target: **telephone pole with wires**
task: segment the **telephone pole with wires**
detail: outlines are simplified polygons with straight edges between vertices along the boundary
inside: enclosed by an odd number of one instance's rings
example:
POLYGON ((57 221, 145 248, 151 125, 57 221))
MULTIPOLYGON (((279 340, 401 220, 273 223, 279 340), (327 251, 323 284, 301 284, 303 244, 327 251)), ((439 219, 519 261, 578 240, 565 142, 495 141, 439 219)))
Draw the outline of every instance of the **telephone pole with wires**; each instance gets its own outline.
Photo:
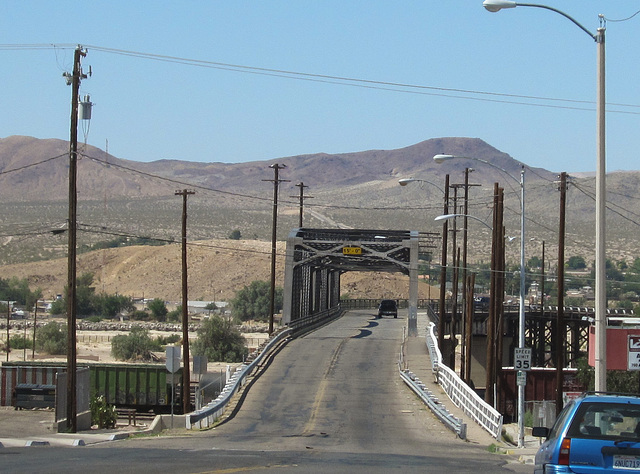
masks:
POLYGON ((269 316, 269 334, 273 334, 274 324, 275 300, 275 289, 276 253, 277 218, 278 194, 278 190, 280 182, 287 182, 290 180, 283 180, 279 178, 279 170, 287 167, 283 164, 273 164, 268 167, 274 170, 274 180, 262 180, 273 182, 274 186, 273 204, 272 227, 271 265, 270 299, 269 316))
POLYGON ((182 310, 183 354, 183 382, 182 387, 183 413, 186 414, 191 411, 190 395, 190 362, 188 324, 188 302, 187 257, 187 197, 196 193, 185 189, 184 190, 175 192, 175 195, 179 195, 183 197, 182 221, 182 310))
POLYGON ((69 164, 69 207, 68 230, 68 270, 67 295, 67 382, 66 425, 67 431, 77 433, 77 400, 76 387, 77 383, 76 364, 77 351, 76 346, 76 330, 77 308, 76 278, 77 272, 76 266, 77 226, 77 163, 79 91, 81 80, 89 77, 82 72, 81 58, 86 57, 86 50, 79 46, 75 49, 73 73, 63 73, 68 85, 72 86, 71 117, 69 164))
POLYGON ((303 228, 303 217, 304 199, 311 199, 313 196, 304 196, 304 188, 310 187, 301 182, 295 185, 295 186, 299 188, 299 196, 289 196, 293 198, 299 197, 299 228, 303 228))

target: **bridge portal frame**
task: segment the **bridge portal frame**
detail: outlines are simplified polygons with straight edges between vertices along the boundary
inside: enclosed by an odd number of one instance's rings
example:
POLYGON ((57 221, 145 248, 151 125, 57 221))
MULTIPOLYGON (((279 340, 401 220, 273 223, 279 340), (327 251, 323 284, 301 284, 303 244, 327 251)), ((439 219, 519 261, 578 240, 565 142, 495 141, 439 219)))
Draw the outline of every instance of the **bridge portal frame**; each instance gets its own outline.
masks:
POLYGON ((287 240, 286 250, 283 313, 283 324, 290 324, 300 318, 336 308, 340 303, 340 276, 349 271, 368 271, 399 272, 409 276, 409 307, 408 336, 417 336, 418 263, 419 239, 419 231, 340 229, 325 229, 295 228, 290 233, 287 240))

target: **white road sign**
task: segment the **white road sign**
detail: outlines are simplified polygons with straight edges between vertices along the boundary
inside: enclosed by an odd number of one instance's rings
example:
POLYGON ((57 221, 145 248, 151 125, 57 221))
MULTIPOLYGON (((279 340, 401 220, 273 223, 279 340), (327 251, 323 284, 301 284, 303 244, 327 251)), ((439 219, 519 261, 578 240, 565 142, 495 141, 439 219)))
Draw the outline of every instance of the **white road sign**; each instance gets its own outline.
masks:
POLYGON ((514 369, 521 371, 527 371, 531 369, 531 362, 532 348, 514 348, 514 369))
POLYGON ((640 336, 636 335, 628 335, 628 370, 640 370, 640 336))

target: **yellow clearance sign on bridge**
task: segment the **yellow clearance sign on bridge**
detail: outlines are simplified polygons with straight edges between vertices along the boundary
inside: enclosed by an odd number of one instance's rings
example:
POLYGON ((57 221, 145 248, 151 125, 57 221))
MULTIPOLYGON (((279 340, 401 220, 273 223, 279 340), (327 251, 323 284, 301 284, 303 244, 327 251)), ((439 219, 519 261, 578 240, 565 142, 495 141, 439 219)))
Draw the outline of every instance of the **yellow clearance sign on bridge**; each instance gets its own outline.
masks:
POLYGON ((346 255, 361 255, 362 253, 362 248, 360 247, 351 246, 349 247, 343 247, 343 254, 346 255))

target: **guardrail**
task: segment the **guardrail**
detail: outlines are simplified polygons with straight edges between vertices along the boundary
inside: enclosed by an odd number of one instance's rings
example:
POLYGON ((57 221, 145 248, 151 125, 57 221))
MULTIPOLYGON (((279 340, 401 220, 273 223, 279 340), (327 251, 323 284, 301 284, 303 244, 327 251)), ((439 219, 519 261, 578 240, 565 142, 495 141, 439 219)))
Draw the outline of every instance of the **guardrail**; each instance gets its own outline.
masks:
POLYGON ((342 312, 342 308, 339 307, 317 313, 291 322, 289 326, 272 337, 250 364, 244 364, 238 368, 226 383, 223 389, 217 398, 204 407, 186 415, 186 429, 201 429, 212 425, 223 414, 231 399, 246 382, 248 377, 274 347, 289 337, 296 337, 340 316, 342 312))
POLYGON ((423 401, 431 410, 449 429, 457 434, 461 439, 466 440, 466 424, 460 419, 451 414, 448 410, 420 380, 410 371, 400 369, 400 376, 404 381, 423 401))
POLYGON ((437 381, 443 388, 451 400, 476 422, 497 439, 501 436, 502 432, 503 417, 500 413, 478 396, 476 392, 460 379, 455 372, 445 365, 441 363, 442 357, 436 343, 437 339, 434 333, 435 324, 430 323, 428 329, 426 337, 426 343, 432 362, 432 369, 436 376, 437 381))
POLYGON ((220 395, 206 406, 187 415, 186 418, 186 429, 195 429, 205 428, 211 425, 222 415, 230 400, 245 383, 247 378, 273 347, 291 334, 292 330, 288 328, 277 333, 265 346, 258 356, 249 364, 244 364, 238 368, 226 383, 220 395))

